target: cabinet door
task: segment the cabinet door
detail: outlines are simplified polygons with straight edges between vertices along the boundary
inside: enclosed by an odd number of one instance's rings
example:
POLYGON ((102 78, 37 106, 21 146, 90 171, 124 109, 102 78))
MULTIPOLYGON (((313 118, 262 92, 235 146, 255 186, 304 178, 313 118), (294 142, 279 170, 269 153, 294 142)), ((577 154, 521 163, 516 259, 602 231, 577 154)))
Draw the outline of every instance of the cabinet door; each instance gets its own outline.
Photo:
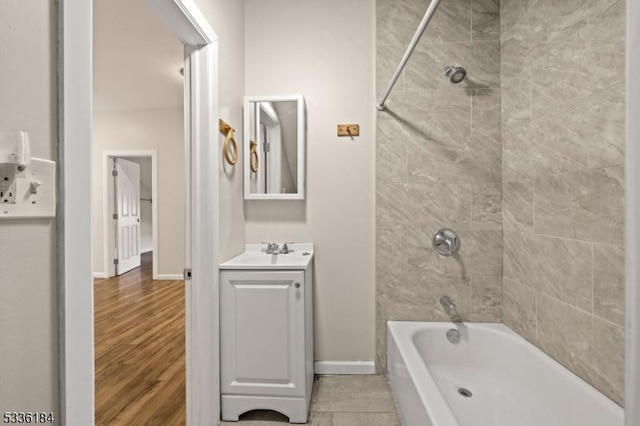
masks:
POLYGON ((221 376, 222 394, 285 396, 303 396, 305 391, 305 370, 304 273, 300 271, 222 271, 221 276, 221 376))

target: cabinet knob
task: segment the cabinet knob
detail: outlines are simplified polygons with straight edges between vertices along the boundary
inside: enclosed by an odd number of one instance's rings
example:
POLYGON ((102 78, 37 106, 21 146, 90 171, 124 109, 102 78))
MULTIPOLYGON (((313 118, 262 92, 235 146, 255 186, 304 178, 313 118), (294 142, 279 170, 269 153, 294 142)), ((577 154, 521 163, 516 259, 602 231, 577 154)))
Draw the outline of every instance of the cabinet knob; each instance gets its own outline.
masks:
POLYGON ((298 282, 297 282, 294 284, 296 288, 300 288, 301 284, 298 282))

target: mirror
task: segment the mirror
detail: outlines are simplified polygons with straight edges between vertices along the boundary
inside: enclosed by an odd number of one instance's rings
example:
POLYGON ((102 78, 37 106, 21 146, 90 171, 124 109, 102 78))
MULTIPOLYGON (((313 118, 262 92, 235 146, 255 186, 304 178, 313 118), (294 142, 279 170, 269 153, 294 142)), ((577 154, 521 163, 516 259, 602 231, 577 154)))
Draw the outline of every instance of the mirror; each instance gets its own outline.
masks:
POLYGON ((245 199, 254 200, 303 200, 305 196, 305 116, 304 99, 302 95, 293 95, 289 96, 254 96, 244 97, 244 187, 245 199))

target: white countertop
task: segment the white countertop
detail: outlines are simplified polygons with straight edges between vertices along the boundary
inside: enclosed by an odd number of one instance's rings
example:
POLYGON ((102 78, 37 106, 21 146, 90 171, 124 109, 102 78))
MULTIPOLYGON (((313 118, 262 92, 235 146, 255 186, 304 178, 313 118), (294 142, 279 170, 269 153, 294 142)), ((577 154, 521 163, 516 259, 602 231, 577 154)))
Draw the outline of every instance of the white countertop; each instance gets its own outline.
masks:
POLYGON ((286 254, 266 254, 266 244, 245 244, 245 252, 221 264, 219 269, 230 270, 263 270, 267 269, 288 270, 303 270, 308 267, 314 255, 314 247, 313 243, 293 243, 288 245, 290 253, 286 254))

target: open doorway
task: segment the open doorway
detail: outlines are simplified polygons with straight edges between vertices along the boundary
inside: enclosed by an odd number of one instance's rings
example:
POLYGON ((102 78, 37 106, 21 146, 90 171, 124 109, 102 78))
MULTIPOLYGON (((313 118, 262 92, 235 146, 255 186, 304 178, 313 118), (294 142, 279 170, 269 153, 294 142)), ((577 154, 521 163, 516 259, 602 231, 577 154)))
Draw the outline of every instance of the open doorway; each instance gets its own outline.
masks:
POLYGON ((182 271, 185 266, 186 229, 186 204, 184 98, 184 46, 143 0, 94 0, 93 131, 93 211, 94 295, 95 425, 162 424, 182 425, 186 423, 185 288, 182 271))
MULTIPOLYGON (((102 194, 102 234, 94 237, 94 246, 103 243, 103 269, 106 273, 94 273, 94 278, 108 278, 121 275, 140 267, 143 263, 149 269, 153 279, 181 279, 178 270, 173 274, 158 274, 158 243, 160 231, 158 224, 158 179, 157 150, 122 150, 120 151, 102 151, 102 165, 100 171, 103 175, 102 194)), ((163 233, 170 233, 171 238, 184 240, 183 229, 174 230, 170 220, 168 225, 163 223, 163 233)), ((170 190, 166 196, 173 196, 170 190)))
MULTIPOLYGON (((159 16, 184 47, 184 151, 186 256, 182 260, 192 273, 185 292, 186 318, 186 410, 187 424, 214 424, 219 419, 220 407, 219 390, 218 269, 217 263, 219 226, 218 172, 220 155, 217 148, 218 110, 218 37, 202 13, 191 0, 154 0, 147 3, 159 16)), ((92 271, 92 168, 92 151, 96 150, 92 130, 92 108, 91 77, 93 25, 92 3, 81 0, 67 0, 59 5, 60 48, 58 60, 61 73, 59 80, 60 141, 59 145, 60 177, 58 228, 59 232, 58 259, 60 283, 60 318, 61 424, 94 424, 94 329, 92 271)))

